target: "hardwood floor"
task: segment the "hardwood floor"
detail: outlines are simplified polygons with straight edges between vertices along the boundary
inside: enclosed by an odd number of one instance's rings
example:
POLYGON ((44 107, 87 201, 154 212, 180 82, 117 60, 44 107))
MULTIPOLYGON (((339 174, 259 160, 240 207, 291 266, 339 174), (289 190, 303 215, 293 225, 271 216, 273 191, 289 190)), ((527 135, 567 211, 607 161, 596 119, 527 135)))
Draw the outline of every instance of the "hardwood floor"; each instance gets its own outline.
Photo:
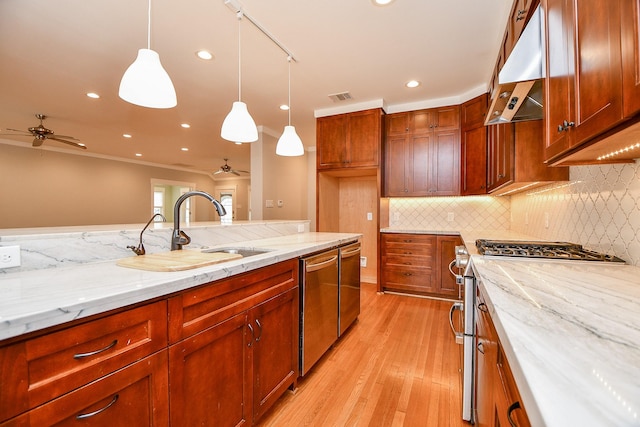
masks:
POLYGON ((273 426, 456 426, 471 426, 461 419, 461 378, 459 373, 462 347, 455 343, 449 326, 448 315, 451 302, 388 294, 380 295, 376 293, 376 285, 363 283, 362 288, 361 314, 358 320, 298 384, 296 391, 285 394, 258 424, 262 427, 273 426))

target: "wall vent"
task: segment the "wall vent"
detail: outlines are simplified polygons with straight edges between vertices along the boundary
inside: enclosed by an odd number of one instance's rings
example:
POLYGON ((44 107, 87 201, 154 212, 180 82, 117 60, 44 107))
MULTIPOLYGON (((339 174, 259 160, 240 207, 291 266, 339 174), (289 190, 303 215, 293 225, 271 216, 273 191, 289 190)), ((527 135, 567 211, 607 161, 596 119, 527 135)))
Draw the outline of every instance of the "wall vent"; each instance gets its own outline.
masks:
POLYGON ((347 91, 348 92, 337 93, 328 95, 328 96, 332 101, 337 102, 349 100, 353 99, 352 98, 351 94, 347 91))

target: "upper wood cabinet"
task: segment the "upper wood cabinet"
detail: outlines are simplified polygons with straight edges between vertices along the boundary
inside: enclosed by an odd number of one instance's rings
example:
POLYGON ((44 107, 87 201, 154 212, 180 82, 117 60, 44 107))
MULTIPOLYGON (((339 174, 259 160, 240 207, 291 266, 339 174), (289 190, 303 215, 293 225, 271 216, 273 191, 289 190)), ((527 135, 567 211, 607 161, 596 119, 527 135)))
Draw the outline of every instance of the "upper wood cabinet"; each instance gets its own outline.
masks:
POLYGON ((621 40, 623 68, 623 97, 624 115, 629 118, 640 111, 640 0, 621 1, 621 21, 622 36, 621 40))
POLYGON ((357 112, 317 118, 316 122, 317 154, 317 169, 321 170, 347 168, 378 167, 381 147, 382 133, 382 109, 372 109, 357 112))
MULTIPOLYGON (((492 125, 488 127, 487 182, 487 188, 489 192, 493 191, 501 187, 514 181, 514 172, 515 166, 514 149, 515 141, 514 124, 510 123, 504 123, 506 124, 492 125)), ((530 159, 517 158, 521 162, 529 162, 530 159)))
MULTIPOLYGON (((554 164, 595 163, 597 150, 590 146, 612 129, 619 130, 618 126, 637 113, 640 108, 639 94, 638 25, 638 0, 595 0, 578 2, 571 0, 543 0, 545 12, 547 48, 547 62, 544 109, 545 113, 545 159, 554 164), (591 150, 582 152, 587 146, 591 150), (572 156, 580 151, 582 155, 572 156)), ((599 146, 603 152, 617 149, 603 141, 599 146)))
POLYGON ((488 103, 488 95, 485 93, 462 104, 460 109, 461 123, 461 186, 460 184, 461 195, 477 195, 486 194, 487 170, 487 128, 484 124, 484 119, 486 114, 488 103))
POLYGON ((432 196, 459 195, 460 163, 460 106, 452 106, 432 109, 390 114, 386 116, 386 127, 384 173, 384 193, 386 197, 432 196))

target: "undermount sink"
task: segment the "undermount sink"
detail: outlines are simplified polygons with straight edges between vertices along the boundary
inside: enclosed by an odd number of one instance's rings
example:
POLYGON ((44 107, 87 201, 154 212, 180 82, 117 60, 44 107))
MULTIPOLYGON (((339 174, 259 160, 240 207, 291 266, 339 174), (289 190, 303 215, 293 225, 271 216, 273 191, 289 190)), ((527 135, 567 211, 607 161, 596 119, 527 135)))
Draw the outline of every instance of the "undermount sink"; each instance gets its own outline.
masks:
POLYGON ((270 252, 270 250, 261 249, 257 249, 237 247, 230 247, 226 248, 219 248, 205 249, 201 251, 204 253, 217 253, 219 252, 233 254, 239 254, 244 258, 262 254, 270 252))

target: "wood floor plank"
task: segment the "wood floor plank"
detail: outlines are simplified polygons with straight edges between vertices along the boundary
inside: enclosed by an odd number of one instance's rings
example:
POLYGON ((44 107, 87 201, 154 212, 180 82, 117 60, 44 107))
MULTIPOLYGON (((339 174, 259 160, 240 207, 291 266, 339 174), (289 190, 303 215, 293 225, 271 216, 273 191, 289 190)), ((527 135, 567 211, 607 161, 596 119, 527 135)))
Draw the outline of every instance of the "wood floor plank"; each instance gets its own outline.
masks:
POLYGON ((298 388, 282 397, 258 424, 262 427, 301 426, 343 426, 470 427, 461 418, 460 346, 456 344, 449 329, 448 314, 451 302, 397 295, 376 293, 376 284, 362 283, 361 313, 358 320, 298 384, 298 388))

